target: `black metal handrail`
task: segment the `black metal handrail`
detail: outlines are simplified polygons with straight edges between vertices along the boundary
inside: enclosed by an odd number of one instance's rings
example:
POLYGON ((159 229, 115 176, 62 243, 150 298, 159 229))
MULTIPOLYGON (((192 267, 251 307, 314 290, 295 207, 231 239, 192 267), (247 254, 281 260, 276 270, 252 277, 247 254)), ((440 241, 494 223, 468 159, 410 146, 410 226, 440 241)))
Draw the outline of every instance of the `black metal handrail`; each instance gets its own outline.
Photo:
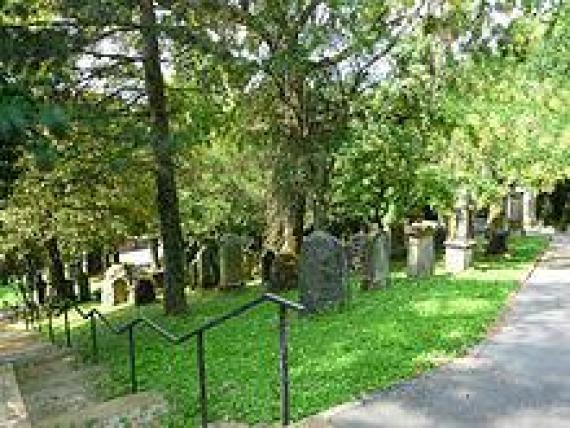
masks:
MULTIPOLYGON (((292 310, 302 312, 306 309, 301 305, 270 293, 265 293, 257 298, 221 316, 206 322, 197 328, 187 333, 177 336, 147 317, 139 316, 122 325, 116 326, 102 313, 95 308, 85 311, 73 300, 65 300, 58 305, 51 303, 47 305, 48 323, 48 333, 50 340, 54 343, 53 324, 53 316, 64 315, 64 327, 67 347, 71 347, 71 331, 69 321, 69 310, 73 309, 85 320, 89 319, 90 325, 93 358, 97 359, 97 327, 96 323, 98 319, 112 332, 118 336, 128 332, 129 348, 129 359, 131 383, 131 392, 136 393, 138 389, 136 377, 135 352, 135 340, 134 329, 139 325, 143 325, 152 329, 172 345, 177 345, 185 342, 195 337, 197 342, 197 359, 201 422, 201 426, 205 428, 208 423, 206 373, 204 342, 205 332, 266 302, 270 302, 279 305, 279 358, 281 401, 281 420, 284 427, 290 424, 290 404, 288 358, 287 311, 292 310)), ((24 308, 24 315, 27 328, 31 317, 32 326, 35 316, 39 318, 38 311, 30 309, 27 304, 24 308)))

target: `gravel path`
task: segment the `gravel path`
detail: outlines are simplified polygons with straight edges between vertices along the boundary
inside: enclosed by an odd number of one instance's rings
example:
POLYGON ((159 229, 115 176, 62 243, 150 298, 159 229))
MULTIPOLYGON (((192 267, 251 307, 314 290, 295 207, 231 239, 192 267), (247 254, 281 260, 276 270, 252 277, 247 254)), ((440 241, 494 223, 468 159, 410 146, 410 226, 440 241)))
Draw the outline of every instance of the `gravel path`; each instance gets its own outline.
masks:
POLYGON ((363 402, 342 406, 327 413, 327 425, 334 427, 412 427, 416 428, 479 427, 542 427, 570 427, 570 235, 558 235, 553 238, 552 246, 515 299, 503 325, 498 332, 479 347, 473 355, 390 390, 381 392, 363 402))

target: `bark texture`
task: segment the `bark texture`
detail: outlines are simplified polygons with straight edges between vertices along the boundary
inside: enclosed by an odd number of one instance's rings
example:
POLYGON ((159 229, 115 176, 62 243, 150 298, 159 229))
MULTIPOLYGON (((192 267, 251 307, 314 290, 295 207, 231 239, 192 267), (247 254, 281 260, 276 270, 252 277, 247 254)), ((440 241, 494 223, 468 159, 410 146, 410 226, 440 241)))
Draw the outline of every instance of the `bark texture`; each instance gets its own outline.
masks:
POLYGON ((146 90, 151 119, 152 137, 152 144, 155 163, 155 176, 157 191, 157 205, 162 239, 164 248, 165 282, 165 295, 164 304, 165 312, 169 314, 182 313, 187 307, 184 291, 185 279, 185 270, 183 240, 180 223, 179 205, 175 177, 175 169, 170 138, 169 123, 163 76, 160 64, 160 55, 156 25, 156 16, 152 0, 140 0, 141 20, 141 32, 143 40, 144 58, 144 70, 146 90))

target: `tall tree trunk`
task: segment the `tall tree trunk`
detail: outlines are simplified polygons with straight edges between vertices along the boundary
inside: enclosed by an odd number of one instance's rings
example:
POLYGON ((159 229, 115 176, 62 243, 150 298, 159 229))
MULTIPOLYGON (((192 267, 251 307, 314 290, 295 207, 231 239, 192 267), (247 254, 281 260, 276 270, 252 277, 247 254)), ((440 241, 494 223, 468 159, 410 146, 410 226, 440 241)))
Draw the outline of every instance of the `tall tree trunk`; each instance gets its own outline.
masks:
POLYGON ((64 266, 57 238, 53 237, 47 241, 46 246, 50 262, 50 283, 55 289, 58 297, 69 297, 66 289, 65 274, 64 266))
POLYGON ((161 235, 164 247, 165 279, 165 290, 164 309, 167 314, 182 313, 187 307, 184 291, 185 281, 185 269, 182 230, 181 232, 179 207, 175 177, 175 170, 169 130, 169 122, 163 77, 160 65, 160 56, 156 26, 156 16, 152 0, 140 0, 141 18, 141 31, 144 47, 144 69, 146 90, 151 118, 152 136, 152 143, 156 172, 157 204, 160 223, 161 235))

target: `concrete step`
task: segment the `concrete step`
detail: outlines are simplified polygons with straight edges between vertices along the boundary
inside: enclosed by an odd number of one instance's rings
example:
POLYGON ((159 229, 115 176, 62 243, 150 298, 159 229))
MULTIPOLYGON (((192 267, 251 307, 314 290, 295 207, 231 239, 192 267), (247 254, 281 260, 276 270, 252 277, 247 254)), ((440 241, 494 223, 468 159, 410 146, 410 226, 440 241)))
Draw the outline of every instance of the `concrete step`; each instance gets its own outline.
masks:
POLYGON ((0 427, 7 428, 27 428, 31 427, 26 408, 18 386, 12 364, 8 363, 0 365, 0 427))
POLYGON ((136 427, 141 428, 158 428, 162 426, 161 417, 167 413, 167 404, 160 394, 149 392, 143 392, 122 397, 98 404, 93 404, 80 410, 66 413, 50 418, 45 418, 33 424, 32 428, 77 428, 81 427, 106 428, 136 427))

